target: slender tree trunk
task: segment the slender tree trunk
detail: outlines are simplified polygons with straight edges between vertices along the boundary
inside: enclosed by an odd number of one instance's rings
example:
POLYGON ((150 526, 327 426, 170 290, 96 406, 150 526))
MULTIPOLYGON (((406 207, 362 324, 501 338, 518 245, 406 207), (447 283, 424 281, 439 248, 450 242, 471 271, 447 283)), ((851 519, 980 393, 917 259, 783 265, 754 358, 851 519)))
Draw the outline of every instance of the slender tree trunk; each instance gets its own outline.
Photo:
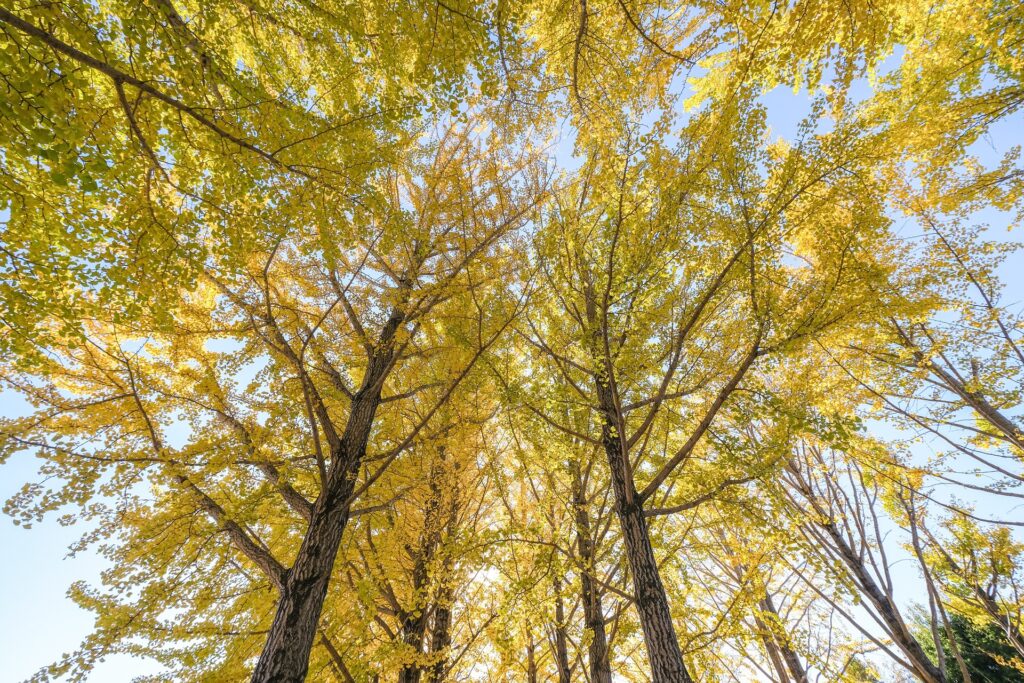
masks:
POLYGON ((572 462, 573 475, 572 491, 577 539, 577 544, 581 567, 580 581, 585 623, 585 628, 589 635, 589 670, 591 683, 611 683, 611 673, 601 594, 594 573, 595 552, 589 514, 582 476, 577 461, 572 462))
POLYGON ((948 369, 931 359, 901 326, 893 321, 897 332, 904 346, 911 351, 917 363, 928 369, 952 392, 959 396, 966 404, 980 415, 1001 434, 1004 439, 1024 453, 1024 431, 1005 414, 989 402, 982 393, 970 390, 952 366, 948 369))
POLYGON ((666 592, 660 576, 642 509, 638 504, 619 502, 617 513, 621 524, 624 542, 633 580, 633 591, 650 663, 653 683, 693 683, 685 666, 674 626, 666 592))
POLYGON ((531 636, 529 641, 527 655, 527 683, 538 683, 538 671, 535 656, 535 645, 532 636, 531 636))
POLYGON ((1024 657, 1024 638, 1019 630, 1011 621, 1004 611, 1000 609, 999 605, 981 587, 974 585, 974 591, 984 605, 985 610, 998 625, 1014 649, 1019 653, 1021 657, 1024 657))
POLYGON ((758 630, 767 655, 778 678, 779 683, 791 683, 790 678, 778 645, 774 639, 770 628, 764 620, 759 615, 755 614, 754 618, 755 626, 758 630))
POLYGON ((568 648, 566 630, 564 603, 561 593, 561 580, 557 576, 554 580, 554 587, 556 606, 554 633, 555 662, 558 672, 559 683, 570 683, 571 673, 568 658, 568 648))
MULTIPOLYGON (((756 629, 780 683, 807 683, 807 674, 800 659, 790 646, 784 630, 781 627, 783 623, 774 604, 770 593, 764 587, 762 597, 758 602, 757 609, 753 614, 756 629)), ((733 570, 738 586, 750 585, 745 580, 749 570, 742 564, 733 564, 733 570)), ((720 532, 716 534, 725 546, 728 541, 726 534, 720 532)), ((755 590, 752 585, 749 590, 755 590)))
POLYGON ((591 634, 588 648, 590 677, 591 683, 611 683, 612 679, 608 646, 601 595, 590 573, 586 572, 581 576, 581 584, 586 630, 591 634))
MULTIPOLYGON (((926 360, 930 369, 953 392, 994 427, 1004 438, 1018 449, 1024 453, 1024 432, 1005 414, 993 405, 979 392, 969 390, 963 382, 952 373, 933 361, 926 360)), ((923 359, 923 354, 916 354, 923 359)))
POLYGON ((833 523, 821 524, 832 540, 835 547, 886 625, 889 635, 909 659, 919 677, 926 683, 945 683, 945 678, 940 670, 929 658, 915 637, 911 634, 890 597, 878 586, 859 558, 833 523))
MULTIPOLYGON (((422 646, 426 628, 426 610, 421 610, 404 616, 402 629, 403 641, 406 645, 415 650, 417 654, 422 654, 422 646)), ((398 677, 398 683, 420 683, 423 667, 418 662, 404 666, 400 671, 398 677)))
MULTIPOLYGON (((430 683, 442 683, 447 678, 449 666, 449 649, 451 645, 452 606, 454 598, 453 582, 454 578, 454 558, 449 550, 444 552, 434 603, 430 650, 435 659, 430 669, 430 683)), ((452 481, 450 502, 445 526, 447 539, 453 539, 456 533, 460 509, 462 505, 461 487, 458 482, 458 478, 454 477, 452 481)), ((443 459, 445 451, 441 450, 439 454, 443 459)))
MULTIPOLYGON (((423 643, 426 631, 428 612, 425 605, 415 604, 413 609, 402 614, 402 638, 404 643, 418 655, 422 655, 423 643)), ((413 573, 413 582, 414 592, 418 601, 427 587, 428 581, 427 565, 431 558, 434 550, 432 546, 420 547, 413 573)), ((400 671, 398 679, 399 683, 419 683, 424 667, 418 662, 405 665, 400 671)), ((433 539, 431 534, 428 538, 433 539)))
POLYGON ((322 493, 314 504, 309 524, 293 566, 288 571, 271 628, 252 677, 252 683, 300 683, 305 680, 310 654, 335 560, 349 516, 349 505, 379 400, 380 390, 375 381, 375 389, 353 400, 349 420, 337 451, 333 453, 330 470, 322 493))
POLYGON ((355 683, 354 679, 344 662, 340 654, 324 630, 320 629, 319 631, 322 643, 329 653, 333 665, 340 678, 346 683, 355 683))
POLYGON ((998 603, 984 588, 973 581, 968 580, 960 566, 947 551, 925 528, 924 530, 933 545, 942 555, 945 561, 954 572, 962 577, 971 587, 982 607, 999 626, 1015 650, 1024 658, 1024 638, 1018 628, 1013 624, 1008 616, 1000 607, 998 603))
POLYGON ((684 663, 673 623, 667 596, 650 540, 646 519, 631 477, 628 472, 626 458, 617 435, 606 424, 603 439, 610 466, 616 503, 616 514, 620 523, 627 558, 631 571, 634 596, 650 664, 653 683, 693 683, 684 663))
POLYGON ((873 606, 888 635, 907 658, 916 675, 925 683, 945 683, 946 678, 937 666, 933 663, 904 622, 891 594, 886 592, 873 577, 864 560, 847 539, 837 524, 831 520, 831 515, 816 501, 820 499, 797 467, 792 462, 788 469, 794 476, 794 486, 810 504, 818 519, 813 523, 825 533, 820 537, 823 544, 840 557, 852 576, 855 584, 873 606))
MULTIPOLYGON (((798 655, 790 646, 787 639, 779 637, 774 629, 769 626, 765 633, 772 640, 794 683, 807 683, 808 679, 806 671, 798 655)), ((766 591, 764 597, 759 603, 759 607, 762 612, 770 615, 773 620, 781 624, 780 619, 770 594, 766 591)), ((758 621, 764 622, 758 616, 758 621)), ((758 628, 762 628, 761 623, 758 628)))

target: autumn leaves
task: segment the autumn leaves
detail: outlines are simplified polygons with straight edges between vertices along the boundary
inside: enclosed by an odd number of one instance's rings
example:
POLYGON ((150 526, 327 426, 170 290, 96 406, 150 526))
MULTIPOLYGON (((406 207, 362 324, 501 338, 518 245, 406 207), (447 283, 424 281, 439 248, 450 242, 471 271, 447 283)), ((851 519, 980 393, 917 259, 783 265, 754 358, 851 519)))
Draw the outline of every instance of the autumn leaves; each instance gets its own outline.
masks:
POLYGON ((955 617, 996 624, 1019 651, 1021 549, 1003 516, 977 513, 991 499, 1020 497, 1020 314, 1001 302, 997 268, 1014 248, 991 245, 970 220, 979 207, 1018 208, 1022 178, 1013 155, 982 169, 966 145, 1021 104, 1020 8, 996 3, 743 3, 460 3, 316 2, 285 10, 238 0, 193 4, 76 2, 0 9, 3 88, 3 379, 37 406, 34 416, 2 422, 3 455, 37 452, 53 485, 26 488, 10 511, 31 516, 72 505, 113 563, 101 589, 74 592, 98 616, 94 635, 46 674, 80 677, 111 651, 153 656, 179 680, 592 680, 866 680, 891 664, 930 683, 971 677, 954 640, 955 617), (762 95, 777 84, 815 87, 808 117, 792 141, 770 132, 762 95), (929 615, 914 623, 903 598, 914 586, 929 615), (913 241, 895 233, 896 216, 922 228, 913 241), (925 454, 898 429, 935 439, 925 454), (978 497, 970 504, 935 488, 949 485, 978 497), (912 564, 921 576, 892 578, 895 563, 912 564), (898 66, 876 73, 898 45, 898 66))

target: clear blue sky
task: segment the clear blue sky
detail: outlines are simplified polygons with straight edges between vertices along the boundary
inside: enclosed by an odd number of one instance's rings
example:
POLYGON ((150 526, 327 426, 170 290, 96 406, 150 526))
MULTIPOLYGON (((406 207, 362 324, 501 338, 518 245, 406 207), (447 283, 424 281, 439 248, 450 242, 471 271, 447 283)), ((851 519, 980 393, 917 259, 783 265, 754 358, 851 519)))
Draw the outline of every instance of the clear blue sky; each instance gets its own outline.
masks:
MULTIPOLYGON (((67 547, 79 537, 84 529, 61 527, 53 516, 27 530, 14 526, 8 517, 0 517, 0 607, 0 683, 19 682, 75 647, 91 628, 93 616, 77 608, 65 595, 72 582, 81 579, 96 584, 105 561, 90 552, 66 559, 67 547)), ((793 140, 798 122, 807 111, 808 97, 780 87, 764 97, 773 133, 793 140)), ((1013 144, 1024 144, 1024 125, 1019 114, 997 126, 987 138, 976 145, 975 153, 990 164, 1013 144)), ((28 453, 19 453, 0 469, 0 500, 6 500, 26 482, 37 479, 37 461, 28 453)), ((156 672, 160 668, 154 663, 115 656, 97 668, 91 680, 106 683, 125 683, 137 675, 156 672)), ((1004 268, 1008 302, 1024 302, 1024 264, 1019 261, 1004 268)), ((25 413, 27 406, 17 397, 8 392, 0 393, 0 416, 13 417, 25 413)), ((1009 217, 992 212, 979 217, 991 224, 993 237, 1007 236, 1006 228, 1009 217)), ((564 163, 568 150, 561 146, 557 152, 564 163)), ((1009 238, 1021 240, 1020 230, 1009 238)))

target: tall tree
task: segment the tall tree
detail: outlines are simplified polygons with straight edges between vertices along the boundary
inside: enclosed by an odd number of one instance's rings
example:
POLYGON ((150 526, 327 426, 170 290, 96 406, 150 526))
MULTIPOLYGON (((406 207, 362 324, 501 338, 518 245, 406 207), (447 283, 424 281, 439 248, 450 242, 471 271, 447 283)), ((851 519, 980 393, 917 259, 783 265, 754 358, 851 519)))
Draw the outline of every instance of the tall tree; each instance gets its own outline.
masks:
POLYGON ((257 0, 73 0, 38 3, 5 0, 0 21, 0 377, 32 405, 32 415, 0 422, 0 459, 36 451, 44 482, 27 484, 5 509, 24 525, 62 509, 93 524, 76 550, 96 544, 113 563, 98 589, 76 584, 73 599, 97 613, 96 628, 79 650, 39 675, 80 678, 112 651, 155 656, 175 679, 268 680, 613 680, 777 679, 867 680, 885 662, 930 683, 971 678, 965 623, 998 630, 1021 653, 1020 528, 1011 511, 1024 478, 1022 314, 999 280, 1019 246, 990 238, 979 212, 1024 213, 1018 150, 983 164, 975 144, 1024 105, 1024 5, 1006 0, 672 2, 668 0, 571 0, 566 2, 321 0, 276 6, 257 0), (779 85, 806 96, 807 114, 793 133, 777 134, 771 92, 779 85), (921 633, 906 619, 909 578, 894 566, 914 568, 928 626, 921 633))

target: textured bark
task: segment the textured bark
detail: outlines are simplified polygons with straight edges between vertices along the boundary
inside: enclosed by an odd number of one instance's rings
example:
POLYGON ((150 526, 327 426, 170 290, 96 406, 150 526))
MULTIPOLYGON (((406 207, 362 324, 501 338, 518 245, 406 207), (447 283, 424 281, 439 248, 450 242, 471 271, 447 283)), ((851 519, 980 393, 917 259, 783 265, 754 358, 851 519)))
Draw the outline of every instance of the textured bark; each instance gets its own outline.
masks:
POLYGON ((252 679, 256 683, 268 683, 275 681, 299 683, 305 679, 310 651, 335 559, 348 518, 348 509, 345 503, 353 489, 353 479, 321 497, 315 505, 311 521, 293 567, 289 570, 272 626, 252 679))
POLYGON ((430 683, 443 683, 447 676, 448 662, 446 651, 450 647, 451 641, 450 631, 451 625, 451 611, 450 607, 452 596, 449 588, 441 588, 434 611, 431 639, 431 653, 438 657, 431 668, 430 683))
POLYGON ((331 468, 323 492, 314 504, 309 525, 293 566, 287 572, 274 620, 252 678, 253 683, 299 683, 305 680, 308 662, 334 563, 349 516, 350 499, 379 402, 380 390, 378 382, 373 382, 367 394, 359 394, 353 401, 349 420, 339 446, 332 455, 331 468))
MULTIPOLYGON (((616 514, 620 523, 627 558, 631 571, 634 596, 650 664, 652 683, 693 683, 685 666, 673 622, 668 600, 651 543, 645 516, 629 470, 628 458, 620 438, 621 428, 613 428, 610 417, 602 429, 602 441, 609 463, 616 504, 616 514)), ((598 383, 599 398, 607 416, 614 403, 609 388, 598 383)))
MULTIPOLYGON (((305 680, 311 650, 338 549, 350 515, 351 500, 377 410, 381 401, 381 391, 394 359, 394 338, 404 319, 404 314, 396 307, 382 328, 377 345, 371 350, 362 385, 352 399, 348 418, 343 434, 332 443, 330 467, 326 474, 322 492, 313 505, 307 530, 292 567, 288 570, 272 625, 251 679, 252 683, 300 683, 305 680)), ((279 348, 301 369, 302 364, 281 334, 277 331, 279 348)), ((325 434, 335 428, 321 402, 317 410, 325 434)))
POLYGON ((604 326, 597 308, 597 296, 589 282, 585 294, 586 318, 592 329, 589 345, 594 358, 602 358, 603 371, 594 375, 594 386, 603 422, 601 432, 601 441, 609 466, 615 501, 615 509, 621 528, 625 550, 632 577, 634 598, 650 663, 652 683, 693 683, 686 668, 673 623, 667 596, 652 547, 640 496, 634 483, 625 436, 625 425, 615 384, 614 367, 602 330, 604 326))
POLYGON ((624 542, 633 580, 633 591, 651 667, 652 683, 692 683, 692 679, 686 669, 673 623, 666 593, 650 541, 645 517, 639 504, 619 504, 617 512, 622 528, 624 542))
POLYGON ((611 683, 611 673, 601 594, 594 573, 594 543, 582 476, 578 464, 574 460, 572 464, 573 472, 572 491, 577 539, 577 545, 581 568, 580 576, 581 590, 581 599, 584 611, 585 626, 589 639, 588 654, 590 679, 591 683, 611 683))

